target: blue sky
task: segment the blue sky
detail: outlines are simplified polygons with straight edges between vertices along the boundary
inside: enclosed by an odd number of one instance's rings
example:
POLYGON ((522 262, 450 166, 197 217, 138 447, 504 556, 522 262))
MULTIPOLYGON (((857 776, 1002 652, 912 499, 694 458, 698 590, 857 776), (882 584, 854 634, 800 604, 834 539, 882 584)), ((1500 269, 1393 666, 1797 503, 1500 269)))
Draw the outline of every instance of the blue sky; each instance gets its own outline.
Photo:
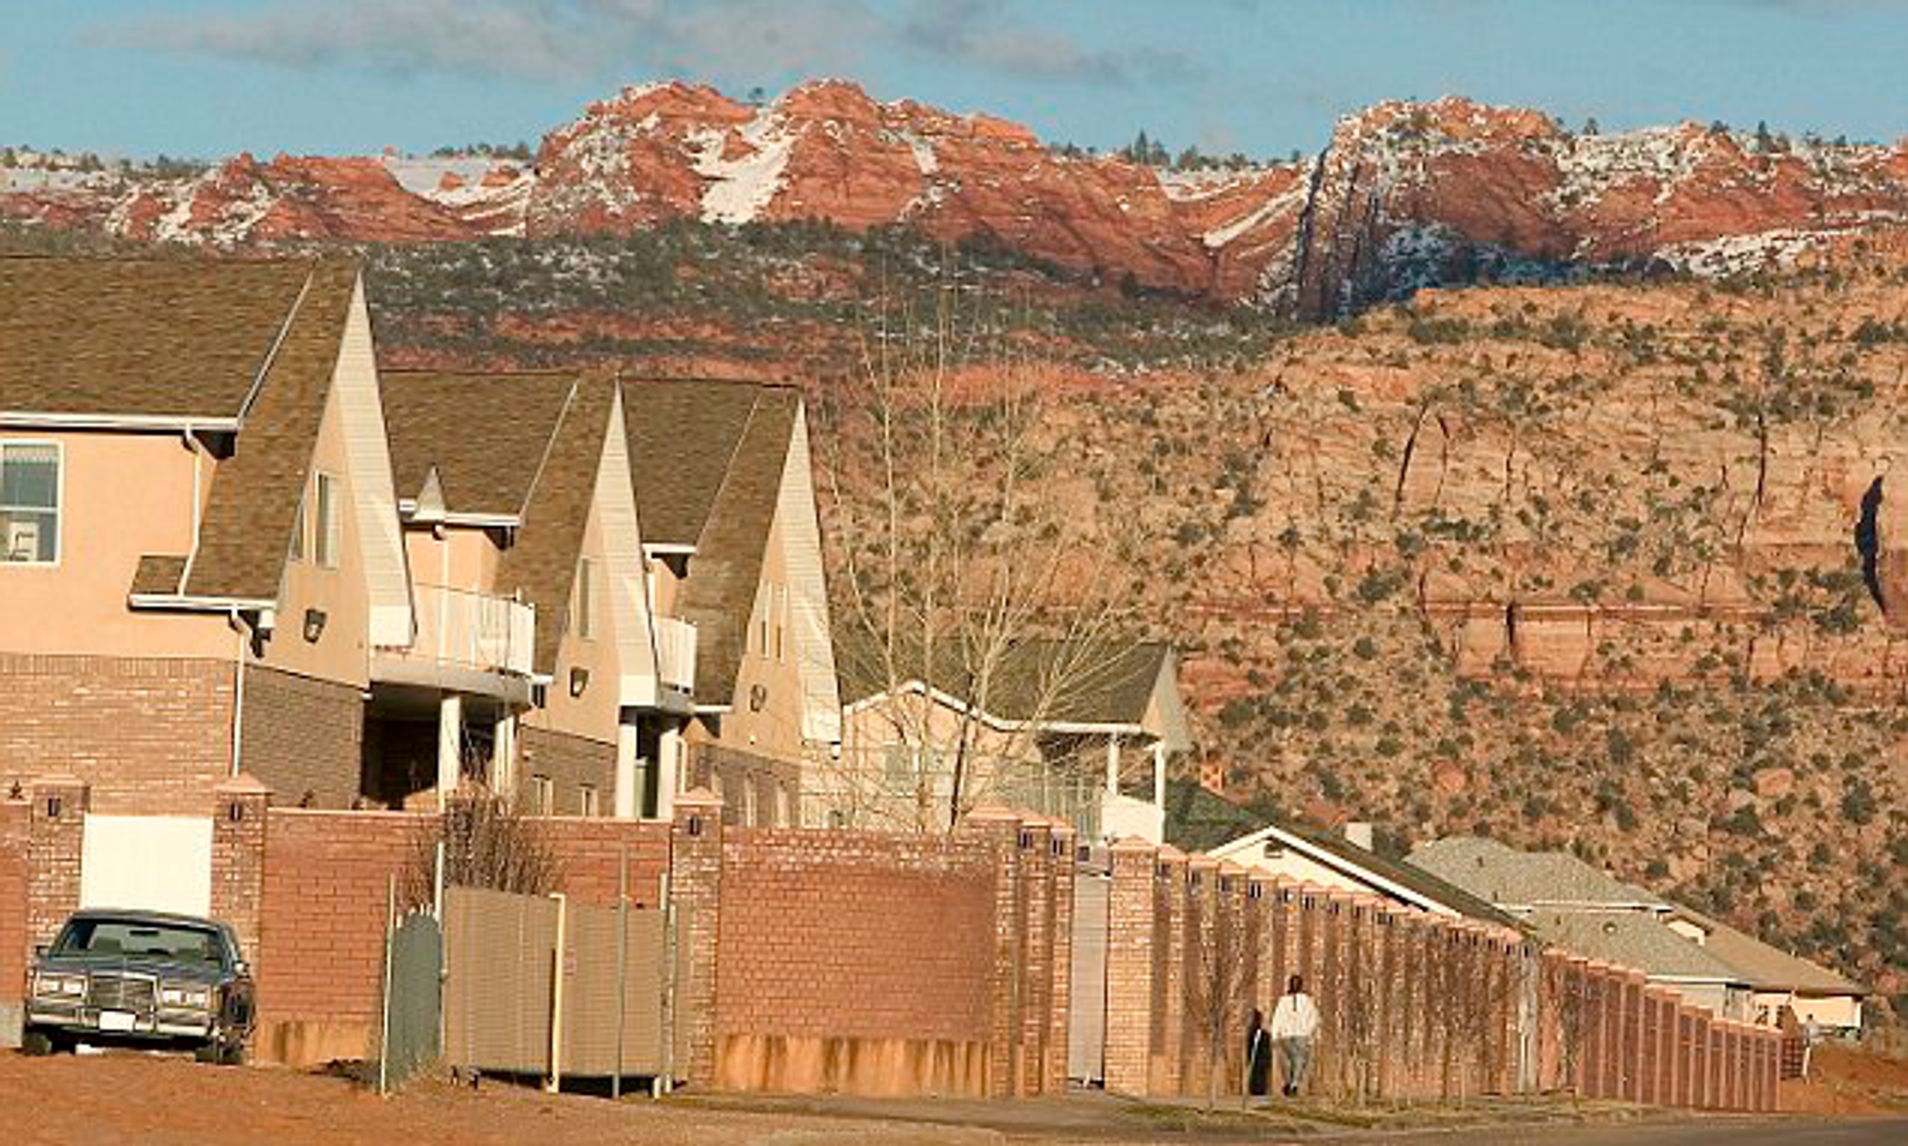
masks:
POLYGON ((1574 125, 1594 115, 1607 130, 1689 118, 1891 141, 1908 133, 1908 0, 1056 0, 1043 4, 984 0, 0 0, 0 141, 135 155, 424 150, 445 143, 530 141, 624 84, 672 76, 709 81, 738 96, 757 85, 772 93, 806 77, 849 76, 883 99, 911 98, 961 111, 984 110, 1027 123, 1048 139, 1117 147, 1142 127, 1171 146, 1272 155, 1321 146, 1336 116, 1382 98, 1465 94, 1488 101, 1542 107, 1574 125))

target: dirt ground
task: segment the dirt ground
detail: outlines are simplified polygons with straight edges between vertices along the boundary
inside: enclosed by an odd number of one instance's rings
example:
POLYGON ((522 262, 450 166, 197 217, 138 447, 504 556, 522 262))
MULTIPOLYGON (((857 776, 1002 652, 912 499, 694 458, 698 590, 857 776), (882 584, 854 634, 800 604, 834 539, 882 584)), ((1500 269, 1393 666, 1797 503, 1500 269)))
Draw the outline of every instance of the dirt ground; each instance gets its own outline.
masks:
POLYGON ((198 1065, 183 1057, 122 1053, 33 1059, 0 1050, 0 1137, 9 1145, 184 1146, 399 1144, 403 1146, 482 1146, 571 1142, 700 1146, 882 1143, 902 1146, 1033 1143, 1049 1146, 1084 1143, 1366 1141, 1377 1131, 1390 1143, 1445 1142, 1460 1124, 1474 1144, 1589 1133, 1588 1142, 1654 1143, 1703 1125, 1620 1107, 1528 1102, 1474 1103, 1458 1109, 1333 1111, 1312 1107, 1207 1114, 1193 1107, 1129 1102, 1098 1093, 1018 1102, 903 1101, 679 1096, 659 1102, 638 1098, 619 1104, 581 1094, 550 1096, 529 1088, 488 1081, 476 1090, 439 1081, 419 1081, 388 1100, 343 1077, 267 1068, 232 1069, 198 1065))
POLYGON ((1908 1110, 1908 1060, 1879 1056, 1851 1047, 1829 1044, 1814 1049, 1808 1080, 1782 1082, 1779 1096, 1783 1111, 1817 1114, 1880 1114, 1908 1110))

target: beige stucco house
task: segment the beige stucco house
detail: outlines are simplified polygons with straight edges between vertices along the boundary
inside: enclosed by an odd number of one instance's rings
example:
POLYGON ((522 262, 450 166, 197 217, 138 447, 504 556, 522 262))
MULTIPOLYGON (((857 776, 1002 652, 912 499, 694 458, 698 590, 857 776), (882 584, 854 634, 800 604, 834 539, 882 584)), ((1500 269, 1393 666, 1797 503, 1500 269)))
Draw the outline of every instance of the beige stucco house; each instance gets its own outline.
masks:
POLYGON ((902 641, 876 641, 868 634, 848 634, 840 640, 843 734, 840 755, 815 777, 813 802, 828 822, 913 830, 942 826, 979 803, 1002 803, 1067 820, 1089 841, 1134 837, 1162 843, 1167 778, 1171 759, 1193 747, 1171 646, 1134 641, 1025 639, 994 643, 979 655, 951 638, 935 656, 895 650, 902 641))
POLYGON ((663 803, 660 760, 673 754, 693 705, 696 635, 692 625, 656 613, 637 511, 622 390, 611 378, 560 372, 464 374, 433 372, 386 372, 383 391, 403 533, 418 617, 418 638, 408 647, 379 651, 366 721, 366 792, 396 804, 470 777, 517 796, 533 811, 570 815, 656 816, 663 803))
POLYGON ((0 727, 0 783, 64 772, 90 784, 92 810, 103 815, 209 815, 214 786, 244 769, 270 785, 284 802, 346 806, 359 792, 363 693, 373 685, 373 648, 406 644, 415 625, 385 443, 370 325, 356 264, 329 260, 152 260, 18 257, 0 259, 0 682, 13 714, 0 727))
POLYGON ((658 787, 662 804, 691 785, 708 785, 724 797, 724 817, 736 823, 789 824, 803 821, 808 776, 839 749, 840 713, 805 406, 794 389, 747 382, 623 381, 630 460, 652 607, 658 616, 694 627, 693 715, 682 731, 681 747, 663 746, 658 787))

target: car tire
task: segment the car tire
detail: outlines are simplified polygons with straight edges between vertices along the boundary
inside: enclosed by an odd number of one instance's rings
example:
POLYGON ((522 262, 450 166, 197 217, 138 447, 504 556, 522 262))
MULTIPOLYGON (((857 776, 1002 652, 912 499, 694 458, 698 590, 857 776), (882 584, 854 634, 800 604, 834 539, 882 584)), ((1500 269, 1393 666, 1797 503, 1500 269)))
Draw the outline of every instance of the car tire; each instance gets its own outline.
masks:
POLYGON ((23 1034, 20 1048, 22 1053, 31 1057, 45 1057, 53 1054, 57 1048, 55 1041, 48 1031, 28 1028, 23 1034))
POLYGON ((197 1062, 210 1065, 216 1065, 222 1062, 223 1049, 221 1044, 215 1040, 211 1040, 198 1045, 194 1049, 194 1057, 197 1062))
POLYGON ((243 1041, 223 1046, 219 1061, 222 1065, 230 1067, 239 1067, 245 1064, 247 1052, 243 1041))

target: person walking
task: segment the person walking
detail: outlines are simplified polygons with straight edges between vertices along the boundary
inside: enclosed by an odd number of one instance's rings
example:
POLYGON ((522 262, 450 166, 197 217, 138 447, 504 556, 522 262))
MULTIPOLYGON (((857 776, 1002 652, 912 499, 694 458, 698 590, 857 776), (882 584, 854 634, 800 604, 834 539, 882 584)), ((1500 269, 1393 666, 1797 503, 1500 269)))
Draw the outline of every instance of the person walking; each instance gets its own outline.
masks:
POLYGON ((1318 1008, 1311 996, 1304 992, 1302 976, 1294 975, 1289 978, 1286 992, 1275 1005, 1270 1027, 1270 1035, 1282 1065, 1284 1078, 1282 1094, 1294 1098, 1299 1093, 1312 1053, 1312 1045, 1320 1020, 1318 1008))
POLYGON ((1269 1090, 1269 1079, 1272 1062, 1272 1048, 1270 1036, 1264 1025, 1263 1012, 1255 1007, 1251 1014, 1246 1039, 1246 1057, 1248 1076, 1248 1093, 1252 1096, 1266 1096, 1269 1090))

